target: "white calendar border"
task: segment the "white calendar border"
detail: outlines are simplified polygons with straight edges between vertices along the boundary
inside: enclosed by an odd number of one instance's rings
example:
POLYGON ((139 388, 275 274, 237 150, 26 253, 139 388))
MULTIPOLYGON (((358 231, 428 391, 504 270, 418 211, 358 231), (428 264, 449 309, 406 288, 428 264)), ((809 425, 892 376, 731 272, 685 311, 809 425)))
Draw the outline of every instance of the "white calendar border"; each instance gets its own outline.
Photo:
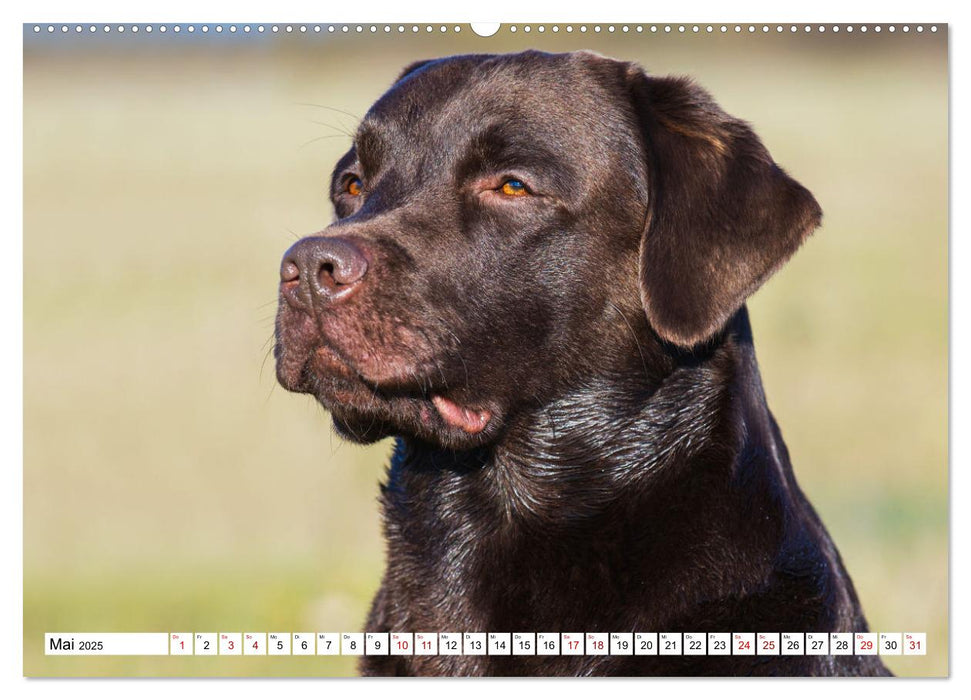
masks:
MULTIPOLYGON (((700 0, 694 3, 662 3, 636 6, 568 5, 550 0, 535 0, 527 5, 463 7, 464 17, 453 17, 455 4, 433 0, 431 10, 380 0, 360 5, 335 3, 322 13, 319 3, 279 1, 271 6, 247 0, 235 4, 232 16, 259 18, 269 15, 325 18, 332 21, 372 21, 481 20, 530 21, 555 19, 562 22, 623 21, 757 21, 858 22, 862 11, 852 3, 819 0, 800 6, 782 6, 767 0, 728 3, 700 0)), ((36 681, 28 683, 22 676, 23 662, 23 556, 23 474, 15 465, 22 464, 22 420, 0 421, 9 482, 4 492, 12 506, 2 509, 4 561, 17 563, 7 568, 3 581, 7 633, 0 636, 0 660, 7 666, 0 682, 7 697, 60 698, 77 690, 104 698, 129 698, 134 689, 146 700, 171 700, 173 685, 133 679, 36 681)), ((11 32, 3 46, 8 85, 22 95, 21 42, 12 35, 22 22, 77 17, 101 20, 158 21, 159 11, 150 4, 129 6, 117 1, 91 0, 80 4, 57 0, 40 7, 15 6, 16 18, 3 24, 11 32)), ((955 361, 950 370, 951 425, 967 424, 971 384, 968 371, 969 323, 954 312, 957 307, 966 310, 971 302, 968 243, 951 236, 951 340, 955 361)), ((22 246, 15 235, 3 238, 2 301, 15 337, 0 347, 11 388, 3 395, 8 415, 17 416, 23 408, 22 380, 22 246)), ((952 669, 958 656, 966 661, 967 643, 952 630, 971 630, 969 606, 950 596, 954 580, 969 580, 967 551, 953 546, 956 539, 966 543, 971 533, 967 509, 952 508, 951 567, 949 573, 949 651, 952 669)), ((954 4, 938 0, 911 1, 887 0, 866 10, 879 15, 879 21, 913 21, 915 13, 944 22, 957 19, 954 4)), ((967 188, 969 155, 966 135, 955 129, 952 136, 951 231, 966 229, 968 199, 952 196, 958 185, 967 188)), ((503 692, 513 687, 532 693, 544 687, 555 690, 559 698, 589 698, 590 681, 614 692, 638 692, 644 688, 636 680, 588 681, 578 685, 539 681, 511 681, 502 684, 503 692)), ((932 687, 937 696, 966 697, 971 693, 969 674, 959 674, 945 684, 917 680, 906 683, 880 683, 881 699, 912 698, 932 687)), ((951 115, 968 115, 967 91, 957 89, 957 74, 967 78, 971 68, 964 22, 951 46, 951 115)), ((232 679, 234 698, 264 700, 267 694, 279 690, 320 692, 315 680, 270 680, 254 684, 232 679)), ((215 9, 203 1, 169 0, 163 14, 186 21, 210 21, 215 9)), ((786 700, 818 699, 820 686, 809 680, 786 681, 786 700)), ((686 684, 711 692, 712 681, 652 679, 653 691, 683 692, 686 684)), ((4 187, 4 212, 19 212, 12 228, 22 230, 22 188, 4 187)), ((968 463, 968 435, 951 431, 950 465, 968 463)), ((428 683, 394 683, 395 698, 428 697, 435 685, 428 683)), ((462 700, 495 699, 495 686, 463 682, 462 700)), ((858 682, 836 680, 825 685, 827 698, 860 694, 858 682)), ((950 468, 951 504, 968 495, 967 475, 950 468)), ((739 680, 720 688, 719 695, 749 697, 759 681, 739 680)), ((178 692, 212 693, 212 681, 189 679, 178 684, 178 692)), ((15 146, 5 163, 11 183, 22 175, 22 159, 15 146)), ((12 109, 3 117, 7 134, 18 132, 23 110, 12 109)), ((452 685, 437 688, 443 697, 456 690, 452 685)))

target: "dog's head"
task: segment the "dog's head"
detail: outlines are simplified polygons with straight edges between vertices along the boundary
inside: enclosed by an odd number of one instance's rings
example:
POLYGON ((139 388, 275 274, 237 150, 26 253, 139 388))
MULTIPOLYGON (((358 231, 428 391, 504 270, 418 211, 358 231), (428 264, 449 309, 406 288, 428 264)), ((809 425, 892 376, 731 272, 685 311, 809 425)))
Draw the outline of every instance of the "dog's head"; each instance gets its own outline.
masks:
POLYGON ((493 441, 511 416, 525 407, 537 407, 639 352, 637 334, 662 347, 688 349, 717 340, 728 320, 818 224, 821 212, 812 195, 777 166, 749 126, 723 112, 705 92, 687 80, 649 77, 639 67, 585 52, 558 55, 530 52, 518 54, 458 56, 411 65, 365 115, 352 146, 333 171, 331 197, 338 217, 330 227, 295 244, 283 257, 276 334, 277 374, 286 389, 314 394, 333 414, 338 430, 351 439, 366 441, 401 433, 455 449, 493 441))

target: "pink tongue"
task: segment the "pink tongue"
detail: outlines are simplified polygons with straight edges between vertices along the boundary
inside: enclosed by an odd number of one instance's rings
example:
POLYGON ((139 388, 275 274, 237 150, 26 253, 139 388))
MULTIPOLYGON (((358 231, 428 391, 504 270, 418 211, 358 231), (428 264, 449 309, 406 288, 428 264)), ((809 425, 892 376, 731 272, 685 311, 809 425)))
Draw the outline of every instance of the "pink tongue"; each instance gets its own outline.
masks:
POLYGON ((432 396, 432 402, 445 422, 470 434, 477 434, 485 428, 492 415, 487 411, 476 411, 462 407, 448 399, 440 396, 432 396))

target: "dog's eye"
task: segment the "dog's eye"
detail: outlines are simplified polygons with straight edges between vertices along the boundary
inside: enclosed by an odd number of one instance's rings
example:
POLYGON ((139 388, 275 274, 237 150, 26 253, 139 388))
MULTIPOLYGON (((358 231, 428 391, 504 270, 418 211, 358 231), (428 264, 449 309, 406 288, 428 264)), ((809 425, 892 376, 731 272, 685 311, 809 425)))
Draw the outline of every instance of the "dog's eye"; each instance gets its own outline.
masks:
POLYGON ((528 190, 522 181, 515 179, 509 179, 504 182, 500 189, 503 194, 509 196, 523 196, 529 194, 528 190))
POLYGON ((363 188, 363 184, 360 178, 352 177, 347 182, 345 186, 345 191, 352 196, 359 196, 361 193, 363 188))

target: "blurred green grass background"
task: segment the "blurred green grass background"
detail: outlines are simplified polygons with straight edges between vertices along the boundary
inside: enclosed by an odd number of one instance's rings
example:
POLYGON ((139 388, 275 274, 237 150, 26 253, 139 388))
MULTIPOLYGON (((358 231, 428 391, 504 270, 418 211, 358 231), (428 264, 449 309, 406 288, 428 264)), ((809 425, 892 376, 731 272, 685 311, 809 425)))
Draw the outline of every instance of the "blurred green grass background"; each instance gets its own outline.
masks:
POLYGON ((701 35, 501 33, 485 40, 464 29, 459 35, 278 36, 257 38, 35 37, 25 31, 24 94, 24 673, 29 676, 172 675, 349 675, 355 671, 353 658, 44 657, 42 644, 47 631, 352 631, 360 628, 382 571, 383 551, 375 497, 390 445, 365 448, 340 443, 316 403, 276 388, 270 348, 279 257, 294 238, 324 227, 332 215, 326 195, 330 167, 347 146, 356 119, 407 63, 451 53, 588 49, 642 63, 651 73, 692 75, 730 112, 751 122, 779 163, 815 193, 825 212, 824 225, 787 266, 750 301, 750 308, 767 396, 787 441, 800 483, 818 509, 843 555, 874 631, 927 631, 927 657, 888 657, 887 664, 899 675, 948 674, 947 51, 945 31, 935 35, 701 35))

